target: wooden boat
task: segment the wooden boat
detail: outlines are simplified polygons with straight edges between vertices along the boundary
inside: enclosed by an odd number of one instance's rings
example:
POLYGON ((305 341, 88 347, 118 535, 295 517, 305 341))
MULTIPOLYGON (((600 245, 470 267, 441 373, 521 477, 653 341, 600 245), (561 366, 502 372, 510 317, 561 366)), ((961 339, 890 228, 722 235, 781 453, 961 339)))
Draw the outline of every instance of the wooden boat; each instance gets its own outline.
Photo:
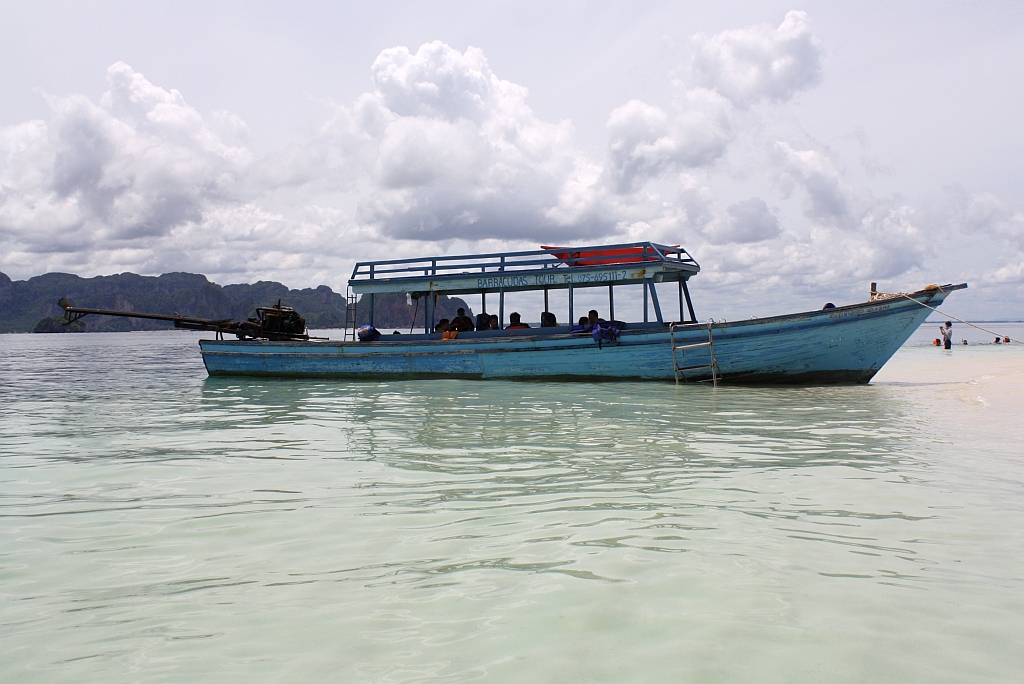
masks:
POLYGON ((350 298, 361 294, 369 304, 372 327, 374 295, 384 293, 407 293, 426 303, 423 333, 384 336, 372 341, 357 341, 353 325, 343 340, 202 340, 199 345, 210 376, 226 375, 368 379, 443 378, 536 380, 657 380, 802 384, 867 383, 949 293, 968 285, 930 286, 917 292, 888 295, 873 292, 869 302, 738 322, 697 322, 686 282, 701 269, 684 248, 646 242, 620 245, 550 248, 530 251, 357 263, 349 280, 350 298), (548 312, 549 290, 568 290, 568 321, 575 321, 574 292, 580 288, 608 288, 608 320, 614 321, 614 292, 618 287, 642 287, 644 321, 599 325, 598 332, 566 326, 461 332, 454 336, 434 332, 434 304, 438 295, 477 294, 487 312, 487 294, 497 295, 499 321, 505 321, 504 296, 506 292, 543 291, 543 309, 548 312), (679 316, 669 321, 659 299, 658 286, 676 289, 679 316))

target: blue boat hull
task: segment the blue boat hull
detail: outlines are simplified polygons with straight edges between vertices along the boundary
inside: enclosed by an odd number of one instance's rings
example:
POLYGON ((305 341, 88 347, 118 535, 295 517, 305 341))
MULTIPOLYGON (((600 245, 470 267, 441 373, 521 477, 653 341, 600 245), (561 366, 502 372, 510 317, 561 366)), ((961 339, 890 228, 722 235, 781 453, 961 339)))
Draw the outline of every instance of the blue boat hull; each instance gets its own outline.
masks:
MULTIPOLYGON (((304 341, 298 342, 202 340, 199 345, 210 376, 224 375, 369 379, 438 378, 599 381, 604 380, 675 380, 671 335, 665 326, 629 325, 615 342, 599 344, 588 335, 540 329, 461 334, 456 340, 441 340, 436 336, 386 336, 377 342, 304 341)), ((751 384, 772 383, 808 384, 867 383, 927 317, 931 311, 904 296, 844 307, 747 321, 713 324, 714 351, 722 382, 751 384)), ((707 325, 695 324, 675 327, 674 342, 677 346, 708 342, 707 325)), ((699 365, 711 359, 707 346, 680 352, 679 366, 699 365)), ((950 288, 913 293, 913 300, 935 307, 943 301, 950 288)), ((686 373, 687 381, 710 379, 710 368, 686 373)))

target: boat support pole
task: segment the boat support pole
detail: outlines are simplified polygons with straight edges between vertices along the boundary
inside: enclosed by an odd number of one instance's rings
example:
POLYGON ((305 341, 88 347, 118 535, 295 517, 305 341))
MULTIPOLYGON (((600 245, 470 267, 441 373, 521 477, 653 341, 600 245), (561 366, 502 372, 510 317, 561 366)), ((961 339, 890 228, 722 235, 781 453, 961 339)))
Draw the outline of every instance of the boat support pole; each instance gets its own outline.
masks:
POLYGON ((548 288, 544 288, 544 311, 546 314, 549 310, 549 292, 548 288))
POLYGON ((649 320, 648 307, 648 280, 644 278, 643 285, 643 320, 646 324, 649 320))
MULTIPOLYGON (((371 327, 375 326, 374 325, 374 294, 370 292, 369 299, 369 318, 368 322, 371 327)), ((372 264, 370 265, 369 274, 370 280, 374 280, 374 265, 372 264)))
POLYGON ((569 282, 568 293, 568 321, 570 326, 572 326, 575 320, 574 315, 574 311, 573 284, 571 278, 569 282))
MULTIPOLYGON (((503 287, 499 287, 499 329, 503 329, 505 327, 504 310, 504 292, 503 287)), ((500 261, 499 271, 504 273, 505 267, 505 256, 501 256, 500 261)))
POLYGON ((695 323, 697 322, 692 303, 688 290, 688 287, 685 279, 680 281, 682 291, 685 296, 685 298, 690 318, 690 323, 695 323))
MULTIPOLYGON (((609 284, 609 320, 615 321, 614 308, 613 289, 613 285, 609 284)), ((572 323, 570 319, 570 326, 572 323)))
POLYGON ((664 323, 663 317, 655 286, 653 279, 645 279, 648 284, 648 288, 655 315, 658 323, 664 323))
POLYGON ((678 281, 679 285, 678 290, 679 318, 679 321, 681 324, 685 322, 684 308, 683 285, 683 278, 678 281))

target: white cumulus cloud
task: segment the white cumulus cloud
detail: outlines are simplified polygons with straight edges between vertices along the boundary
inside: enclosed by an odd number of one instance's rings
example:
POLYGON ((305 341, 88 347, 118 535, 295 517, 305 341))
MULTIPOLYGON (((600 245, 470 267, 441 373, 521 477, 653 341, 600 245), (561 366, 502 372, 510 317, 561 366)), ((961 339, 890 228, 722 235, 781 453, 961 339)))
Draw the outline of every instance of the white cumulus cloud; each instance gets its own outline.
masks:
POLYGON ((699 83, 724 95, 738 105, 748 105, 767 100, 779 102, 787 100, 799 91, 816 85, 822 78, 822 57, 819 43, 810 30, 810 22, 806 12, 794 10, 787 13, 783 22, 777 28, 758 26, 723 31, 713 36, 697 35, 693 40, 696 52, 693 61, 693 71, 699 83))
POLYGON ((98 243, 123 249, 150 238, 167 235, 177 226, 201 220, 205 206, 233 198, 240 178, 252 158, 246 148, 223 144, 176 90, 162 90, 121 62, 107 69, 108 88, 98 104, 81 95, 49 98, 53 113, 49 121, 34 121, 0 130, 0 183, 2 187, 0 230, 8 240, 8 257, 38 253, 82 250, 98 243))
POLYGON ((352 107, 343 107, 325 133, 348 162, 358 162, 366 191, 360 198, 358 219, 391 238, 423 240, 507 238, 564 239, 609 235, 615 223, 601 207, 600 176, 593 163, 574 147, 572 125, 567 121, 552 123, 539 120, 526 103, 528 89, 495 76, 481 50, 472 47, 463 53, 437 40, 420 47, 414 54, 402 46, 383 51, 371 67, 375 90, 362 96, 352 107))
POLYGON ((645 182, 670 172, 710 165, 723 155, 732 136, 731 104, 716 92, 702 88, 681 91, 670 113, 639 100, 633 100, 611 112, 606 126, 609 138, 609 171, 616 190, 621 193, 633 191, 645 182))

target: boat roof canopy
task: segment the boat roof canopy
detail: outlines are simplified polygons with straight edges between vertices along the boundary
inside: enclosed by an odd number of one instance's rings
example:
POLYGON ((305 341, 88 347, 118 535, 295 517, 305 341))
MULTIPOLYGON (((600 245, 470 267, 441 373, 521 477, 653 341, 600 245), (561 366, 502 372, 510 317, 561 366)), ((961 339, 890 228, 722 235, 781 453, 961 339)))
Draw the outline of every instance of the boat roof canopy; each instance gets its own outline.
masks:
POLYGON ((471 255, 389 260, 356 263, 348 284, 355 294, 398 292, 430 292, 452 294, 498 292, 642 284, 646 280, 657 282, 673 282, 686 280, 700 271, 700 266, 683 248, 647 242, 576 247, 544 247, 538 250, 471 255))

